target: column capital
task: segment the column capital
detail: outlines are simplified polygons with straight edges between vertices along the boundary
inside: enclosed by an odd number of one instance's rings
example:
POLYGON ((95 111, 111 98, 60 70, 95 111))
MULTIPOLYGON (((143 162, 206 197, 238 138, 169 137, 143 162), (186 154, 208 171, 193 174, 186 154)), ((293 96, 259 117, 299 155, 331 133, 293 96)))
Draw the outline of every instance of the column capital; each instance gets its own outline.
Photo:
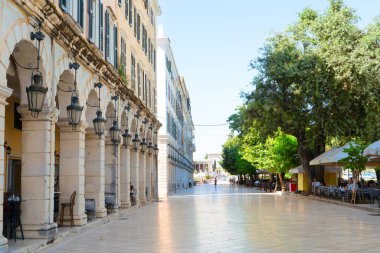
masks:
POLYGON ((68 124, 67 118, 63 118, 65 119, 59 119, 57 123, 60 128, 61 133, 62 132, 66 131, 73 132, 85 132, 85 131, 87 127, 87 123, 84 121, 80 121, 78 125, 77 124, 76 129, 73 129, 71 125, 68 124))
POLYGON ((7 98, 10 97, 13 91, 13 90, 5 86, 1 86, 0 84, 0 104, 5 105, 9 104, 6 101, 7 98))
POLYGON ((18 106, 17 110, 22 116, 22 121, 50 121, 54 122, 54 123, 58 121, 59 110, 57 108, 44 105, 41 112, 39 114, 37 118, 33 117, 32 117, 31 113, 28 108, 28 105, 24 104, 19 106, 18 106))

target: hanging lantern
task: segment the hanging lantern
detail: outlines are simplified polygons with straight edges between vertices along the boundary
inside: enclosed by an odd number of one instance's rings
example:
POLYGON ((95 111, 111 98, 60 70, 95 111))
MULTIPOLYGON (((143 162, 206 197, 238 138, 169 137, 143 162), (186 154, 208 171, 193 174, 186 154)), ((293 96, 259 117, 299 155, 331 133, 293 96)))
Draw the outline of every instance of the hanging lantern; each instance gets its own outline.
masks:
POLYGON ((81 118, 81 115, 83 110, 83 106, 81 106, 80 107, 78 95, 77 97, 76 94, 72 94, 74 95, 71 98, 71 104, 68 106, 67 107, 68 123, 73 126, 71 127, 74 129, 76 129, 76 127, 79 123, 81 118))
POLYGON ((111 140, 114 144, 118 144, 120 142, 120 138, 119 138, 121 131, 121 130, 118 126, 118 121, 114 120, 116 121, 113 121, 113 125, 109 130, 109 134, 111 138, 111 140))
POLYGON ((69 68, 75 70, 74 81, 74 88, 71 99, 71 103, 68 107, 67 105, 68 122, 70 126, 71 124, 73 129, 77 129, 76 128, 80 121, 83 108, 83 106, 80 106, 78 96, 76 92, 77 92, 77 84, 76 80, 77 72, 80 66, 77 62, 75 62, 69 64, 69 68))
POLYGON ((138 135, 136 132, 135 137, 132 141, 133 143, 133 147, 136 152, 137 152, 138 148, 139 150, 140 141, 138 137, 138 135))
POLYGON ((38 70, 33 70, 32 75, 31 81, 31 85, 28 87, 26 87, 28 106, 29 111, 31 111, 33 117, 38 117, 39 112, 41 112, 43 107, 44 101, 48 88, 43 87, 43 80, 42 73, 38 70))
POLYGON ((150 141, 147 147, 147 151, 148 155, 151 155, 153 151, 153 146, 151 142, 150 141))
POLYGON ((95 133, 99 136, 99 139, 104 132, 105 130, 105 127, 106 119, 102 117, 102 112, 99 108, 96 113, 97 116, 93 121, 95 133))
POLYGON ((157 156, 158 156, 159 147, 158 149, 157 145, 156 143, 153 149, 154 155, 157 156))
POLYGON ((38 43, 37 68, 32 71, 31 81, 31 85, 28 87, 26 87, 27 96, 28 104, 28 108, 31 113, 32 117, 38 117, 39 111, 41 113, 45 98, 48 88, 43 87, 43 79, 42 74, 39 70, 40 56, 40 42, 44 39, 45 35, 41 31, 41 22, 39 25, 39 30, 36 32, 31 32, 30 36, 32 40, 37 39, 38 43))
POLYGON ((125 130, 125 133, 122 135, 123 139, 123 143, 124 147, 131 147, 132 140, 128 130, 125 130))
POLYGON ((145 153, 147 148, 147 143, 145 142, 145 138, 143 138, 141 144, 140 142, 141 152, 144 153, 145 153))

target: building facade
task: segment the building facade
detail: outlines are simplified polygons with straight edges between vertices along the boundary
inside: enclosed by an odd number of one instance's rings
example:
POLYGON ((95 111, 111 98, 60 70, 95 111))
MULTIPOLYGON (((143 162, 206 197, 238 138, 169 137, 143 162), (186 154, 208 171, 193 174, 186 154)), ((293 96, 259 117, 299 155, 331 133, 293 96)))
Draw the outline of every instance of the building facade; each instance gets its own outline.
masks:
POLYGON ((164 34, 163 27, 159 26, 157 34, 157 92, 158 90, 157 113, 159 119, 162 123, 162 127, 159 131, 158 136, 158 146, 160 150, 158 168, 158 193, 160 198, 164 198, 169 194, 179 188, 183 188, 188 186, 189 180, 193 180, 193 154, 195 150, 194 135, 194 127, 192 119, 190 97, 185 82, 184 78, 179 75, 171 48, 169 38, 164 34))
MULTIPOLYGON (((16 195, 21 196, 21 220, 26 238, 53 238, 57 225, 57 215, 61 203, 68 203, 74 195, 73 219, 76 226, 87 223, 85 208, 86 200, 94 200, 96 208, 96 217, 105 217, 110 203, 105 202, 110 198, 113 211, 130 207, 130 186, 137 190, 136 205, 142 205, 157 197, 157 150, 157 132, 161 125, 157 118, 156 57, 156 17, 162 13, 156 0, 0 0, 0 192, 6 196, 16 195), (69 106, 83 108, 81 114, 73 114, 69 106), (35 111, 31 104, 40 102, 42 107, 35 111), (31 86, 41 85, 33 95, 31 86), (102 126, 104 120, 106 131, 93 126, 102 126), (34 97, 36 93, 46 95, 34 97), (74 124, 68 120, 76 120, 74 124)), ((7 203, 0 197, 0 246, 8 241, 3 235, 3 208, 7 203)), ((67 209, 64 219, 70 219, 67 209)))
POLYGON ((207 153, 204 160, 194 161, 194 170, 196 170, 198 172, 210 172, 208 173, 217 172, 224 172, 224 170, 221 166, 220 163, 222 160, 222 155, 218 153, 207 153))

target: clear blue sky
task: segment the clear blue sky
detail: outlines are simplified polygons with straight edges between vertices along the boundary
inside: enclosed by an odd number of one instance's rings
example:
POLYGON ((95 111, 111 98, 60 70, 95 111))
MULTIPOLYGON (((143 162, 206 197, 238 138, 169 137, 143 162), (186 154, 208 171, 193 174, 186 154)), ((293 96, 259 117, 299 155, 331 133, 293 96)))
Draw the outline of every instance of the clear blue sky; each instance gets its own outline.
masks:
MULTIPOLYGON (((162 10, 162 15, 158 19, 158 24, 164 25, 165 33, 170 39, 171 45, 179 72, 185 79, 191 97, 193 121, 195 125, 220 124, 226 123, 226 119, 234 112, 236 107, 242 104, 239 93, 250 89, 250 83, 254 74, 248 67, 250 60, 258 56, 258 51, 263 45, 266 39, 275 31, 282 31, 290 24, 296 22, 299 12, 308 7, 318 10, 325 10, 329 4, 329 0, 238 0, 234 1, 220 0, 158 0, 162 10)), ((197 151, 194 155, 194 159, 202 159, 206 153, 214 153, 221 152, 221 145, 226 141, 229 130, 227 126, 215 127, 204 127, 196 126, 195 134, 197 151)), ((359 27, 364 27, 374 19, 380 12, 380 0, 345 0, 346 5, 354 8, 361 19, 359 23, 359 27)))

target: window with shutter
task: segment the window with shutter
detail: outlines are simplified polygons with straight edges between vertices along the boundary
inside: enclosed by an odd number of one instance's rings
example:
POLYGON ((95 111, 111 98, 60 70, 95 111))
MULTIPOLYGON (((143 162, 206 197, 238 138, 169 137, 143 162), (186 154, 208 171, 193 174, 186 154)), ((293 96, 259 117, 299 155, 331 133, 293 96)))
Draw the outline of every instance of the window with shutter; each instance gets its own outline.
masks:
POLYGON ((132 28, 133 17, 132 19, 132 11, 133 13, 132 4, 133 0, 129 0, 129 24, 132 28))
POLYGON ((125 18, 128 19, 129 9, 129 0, 125 0, 125 11, 124 9, 125 13, 125 18))
POLYGON ((134 35, 137 39, 137 18, 136 7, 134 7, 134 35))
POLYGON ((142 23, 142 49, 145 53, 145 27, 142 23))
POLYGON ((70 0, 60 0, 59 3, 60 8, 64 11, 67 12, 69 12, 69 6, 67 5, 69 5, 68 1, 70 0))
POLYGON ((151 24, 154 25, 154 14, 152 8, 151 9, 151 14, 150 18, 151 20, 151 24))
POLYGON ((79 25, 79 26, 83 28, 84 19, 83 16, 84 9, 84 5, 83 1, 85 0, 78 0, 78 8, 77 6, 78 13, 77 18, 77 22, 79 25))
POLYGON ((153 57, 154 71, 156 71, 156 50, 154 50, 153 57))
POLYGON ((117 70, 118 66, 118 30, 116 26, 113 27, 114 33, 114 38, 113 42, 115 43, 113 43, 114 49, 114 66, 117 70))
POLYGON ((152 103, 151 98, 151 83, 149 79, 148 81, 148 105, 151 109, 151 101, 152 103))
POLYGON ((148 48, 148 59, 150 63, 151 61, 151 41, 149 37, 148 40, 148 46, 147 44, 148 48))
POLYGON ((136 71, 136 66, 135 59, 132 53, 131 55, 131 82, 132 88, 135 92, 136 88, 136 83, 135 79, 136 71))
POLYGON ((145 84, 146 86, 146 80, 145 71, 142 70, 142 98, 144 102, 146 102, 146 98, 145 97, 146 93, 146 89, 145 84))
POLYGON ((154 61, 153 56, 153 44, 151 41, 151 46, 150 44, 151 48, 150 50, 151 56, 151 63, 153 64, 154 61))
POLYGON ((99 3, 99 48, 102 52, 103 50, 103 5, 100 1, 99 3))
POLYGON ((141 40, 141 21, 140 16, 141 15, 137 14, 137 39, 139 43, 141 40))
POLYGON ((123 75, 126 75, 126 44, 124 39, 122 37, 121 40, 121 67, 123 75))
POLYGON ((140 66, 137 62, 137 81, 138 93, 138 97, 141 97, 141 75, 140 71, 141 72, 140 66))
POLYGON ((110 20, 109 13, 110 12, 106 11, 105 16, 105 56, 108 61, 110 54, 109 52, 110 48, 110 29, 109 24, 110 26, 110 20))
POLYGON ((90 40, 93 40, 93 21, 94 17, 93 10, 93 0, 88 0, 88 13, 89 21, 89 25, 88 29, 89 33, 88 35, 90 40))

